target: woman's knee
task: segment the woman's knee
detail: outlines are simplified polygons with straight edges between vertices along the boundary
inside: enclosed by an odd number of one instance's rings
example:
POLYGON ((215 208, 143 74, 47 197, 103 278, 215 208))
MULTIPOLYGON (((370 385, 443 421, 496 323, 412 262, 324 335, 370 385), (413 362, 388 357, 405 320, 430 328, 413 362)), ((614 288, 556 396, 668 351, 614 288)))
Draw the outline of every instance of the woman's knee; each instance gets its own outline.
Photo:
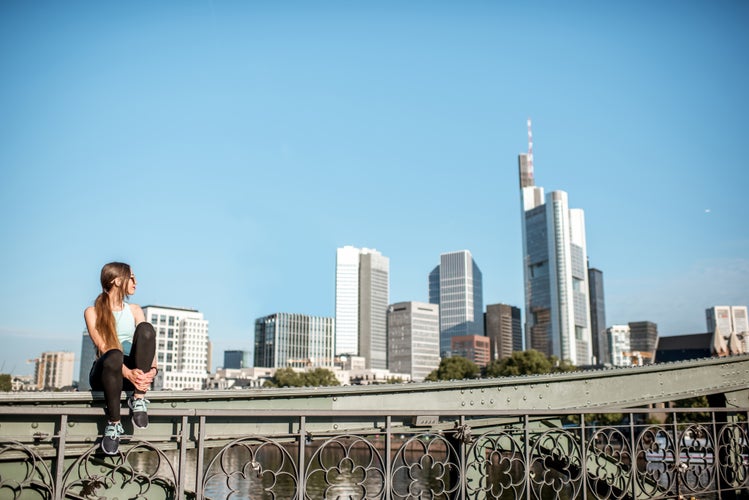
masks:
POLYGON ((142 342, 155 342, 156 336, 155 330, 151 324, 147 322, 140 322, 136 327, 133 337, 134 340, 137 339, 142 342))
POLYGON ((113 349, 108 351, 102 356, 101 360, 103 371, 109 372, 114 371, 121 372, 122 366, 124 360, 124 356, 122 351, 118 349, 113 349))

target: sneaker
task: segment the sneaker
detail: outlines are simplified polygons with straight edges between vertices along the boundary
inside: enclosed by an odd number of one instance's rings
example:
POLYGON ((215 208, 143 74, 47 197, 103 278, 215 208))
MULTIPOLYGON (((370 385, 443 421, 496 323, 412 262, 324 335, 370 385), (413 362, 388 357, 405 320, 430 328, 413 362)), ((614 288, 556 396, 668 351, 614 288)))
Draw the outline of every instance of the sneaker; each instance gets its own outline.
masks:
POLYGON ((143 429, 147 428, 149 424, 147 410, 147 404, 150 402, 144 398, 136 398, 130 397, 128 400, 128 404, 131 410, 131 417, 133 425, 138 428, 143 429))
POLYGON ((100 445, 103 452, 108 455, 114 455, 118 454, 118 449, 120 440, 120 436, 125 432, 120 422, 113 423, 109 422, 105 428, 103 436, 100 445))

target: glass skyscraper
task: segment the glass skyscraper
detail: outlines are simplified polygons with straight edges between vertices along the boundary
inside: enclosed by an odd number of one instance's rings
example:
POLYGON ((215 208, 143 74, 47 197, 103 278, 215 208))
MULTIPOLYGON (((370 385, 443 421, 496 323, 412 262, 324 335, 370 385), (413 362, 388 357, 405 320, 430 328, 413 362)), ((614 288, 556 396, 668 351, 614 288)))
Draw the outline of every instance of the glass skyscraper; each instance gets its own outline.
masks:
POLYGON ((450 357, 452 336, 484 335, 482 280, 482 273, 468 250, 440 254, 440 264, 429 273, 429 303, 439 304, 440 330, 440 354, 444 357, 450 357))
POLYGON ((314 317, 301 314, 281 313, 276 313, 255 320, 255 338, 254 367, 283 368, 332 367, 334 363, 333 348, 334 319, 327 317, 314 317))
POLYGON ((527 154, 520 154, 518 159, 521 194, 526 318, 526 346, 571 362, 576 365, 583 365, 592 363, 591 327, 584 213, 581 209, 569 209, 568 196, 565 191, 554 191, 545 196, 543 188, 535 185, 533 165, 532 140, 529 121, 529 150, 527 154))

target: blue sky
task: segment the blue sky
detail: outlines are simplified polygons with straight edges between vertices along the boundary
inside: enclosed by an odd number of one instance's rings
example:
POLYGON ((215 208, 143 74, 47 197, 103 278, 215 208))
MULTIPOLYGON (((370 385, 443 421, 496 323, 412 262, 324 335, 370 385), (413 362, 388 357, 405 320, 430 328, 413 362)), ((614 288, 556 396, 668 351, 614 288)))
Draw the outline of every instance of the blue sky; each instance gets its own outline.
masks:
POLYGON ((4 2, 0 3, 0 335, 0 372, 32 373, 28 360, 47 350, 80 350, 84 308, 96 298, 100 266, 115 259, 131 263, 140 283, 133 303, 194 307, 206 313, 214 346, 214 367, 221 364, 225 349, 251 349, 254 319, 277 311, 333 316, 335 248, 348 244, 378 249, 391 260, 391 301, 427 300, 427 275, 444 252, 469 248, 483 272, 485 303, 523 304, 517 154, 527 149, 526 118, 533 118, 536 184, 569 192, 570 206, 585 209, 590 264, 604 271, 608 324, 651 319, 663 335, 705 331, 704 308, 718 304, 749 304, 749 256, 746 137, 749 106, 749 3, 736 1, 578 2, 261 2, 4 2))

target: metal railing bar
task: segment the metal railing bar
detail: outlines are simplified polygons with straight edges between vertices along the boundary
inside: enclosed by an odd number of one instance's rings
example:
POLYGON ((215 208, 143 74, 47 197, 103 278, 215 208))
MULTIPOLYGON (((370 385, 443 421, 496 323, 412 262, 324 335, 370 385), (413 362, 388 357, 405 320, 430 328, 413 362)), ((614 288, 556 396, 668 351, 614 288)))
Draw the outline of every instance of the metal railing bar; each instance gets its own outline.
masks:
POLYGON ((179 435, 179 449, 178 478, 178 487, 177 498, 185 498, 185 482, 187 458, 187 433, 188 417, 184 415, 181 420, 181 423, 179 435))
MULTIPOLYGON (((163 408, 151 407, 148 416, 161 417, 199 417, 203 416, 210 417, 297 417, 301 415, 308 417, 347 417, 366 416, 370 417, 436 415, 443 417, 456 417, 497 416, 520 417, 527 415, 531 417, 573 415, 579 415, 583 409, 583 413, 609 413, 638 414, 651 412, 663 414, 663 409, 652 409, 638 408, 618 409, 584 408, 557 410, 549 409, 520 410, 516 409, 469 409, 455 410, 423 409, 413 410, 391 409, 338 410, 294 409, 269 409, 265 408, 255 409, 197 409, 163 408)), ((104 413, 102 408, 55 408, 15 405, 17 406, 0 406, 0 415, 37 415, 100 416, 104 413)), ((743 408, 672 408, 668 412, 679 413, 709 412, 726 413, 745 412, 743 408)))
POLYGON ((297 482, 297 499, 302 500, 304 499, 304 495, 306 482, 305 473, 306 472, 305 461, 306 433, 306 419, 303 415, 299 417, 298 448, 298 454, 297 461, 298 459, 297 482))
POLYGON ((202 416, 199 419, 199 423, 197 441, 198 441, 197 452, 196 475, 196 493, 199 495, 198 498, 203 498, 205 485, 204 480, 204 454, 206 417, 202 416))
POLYGON ((54 493, 55 500, 61 500, 62 498, 63 481, 65 458, 66 439, 67 419, 67 415, 63 414, 60 417, 60 425, 57 449, 57 462, 55 465, 54 493))

